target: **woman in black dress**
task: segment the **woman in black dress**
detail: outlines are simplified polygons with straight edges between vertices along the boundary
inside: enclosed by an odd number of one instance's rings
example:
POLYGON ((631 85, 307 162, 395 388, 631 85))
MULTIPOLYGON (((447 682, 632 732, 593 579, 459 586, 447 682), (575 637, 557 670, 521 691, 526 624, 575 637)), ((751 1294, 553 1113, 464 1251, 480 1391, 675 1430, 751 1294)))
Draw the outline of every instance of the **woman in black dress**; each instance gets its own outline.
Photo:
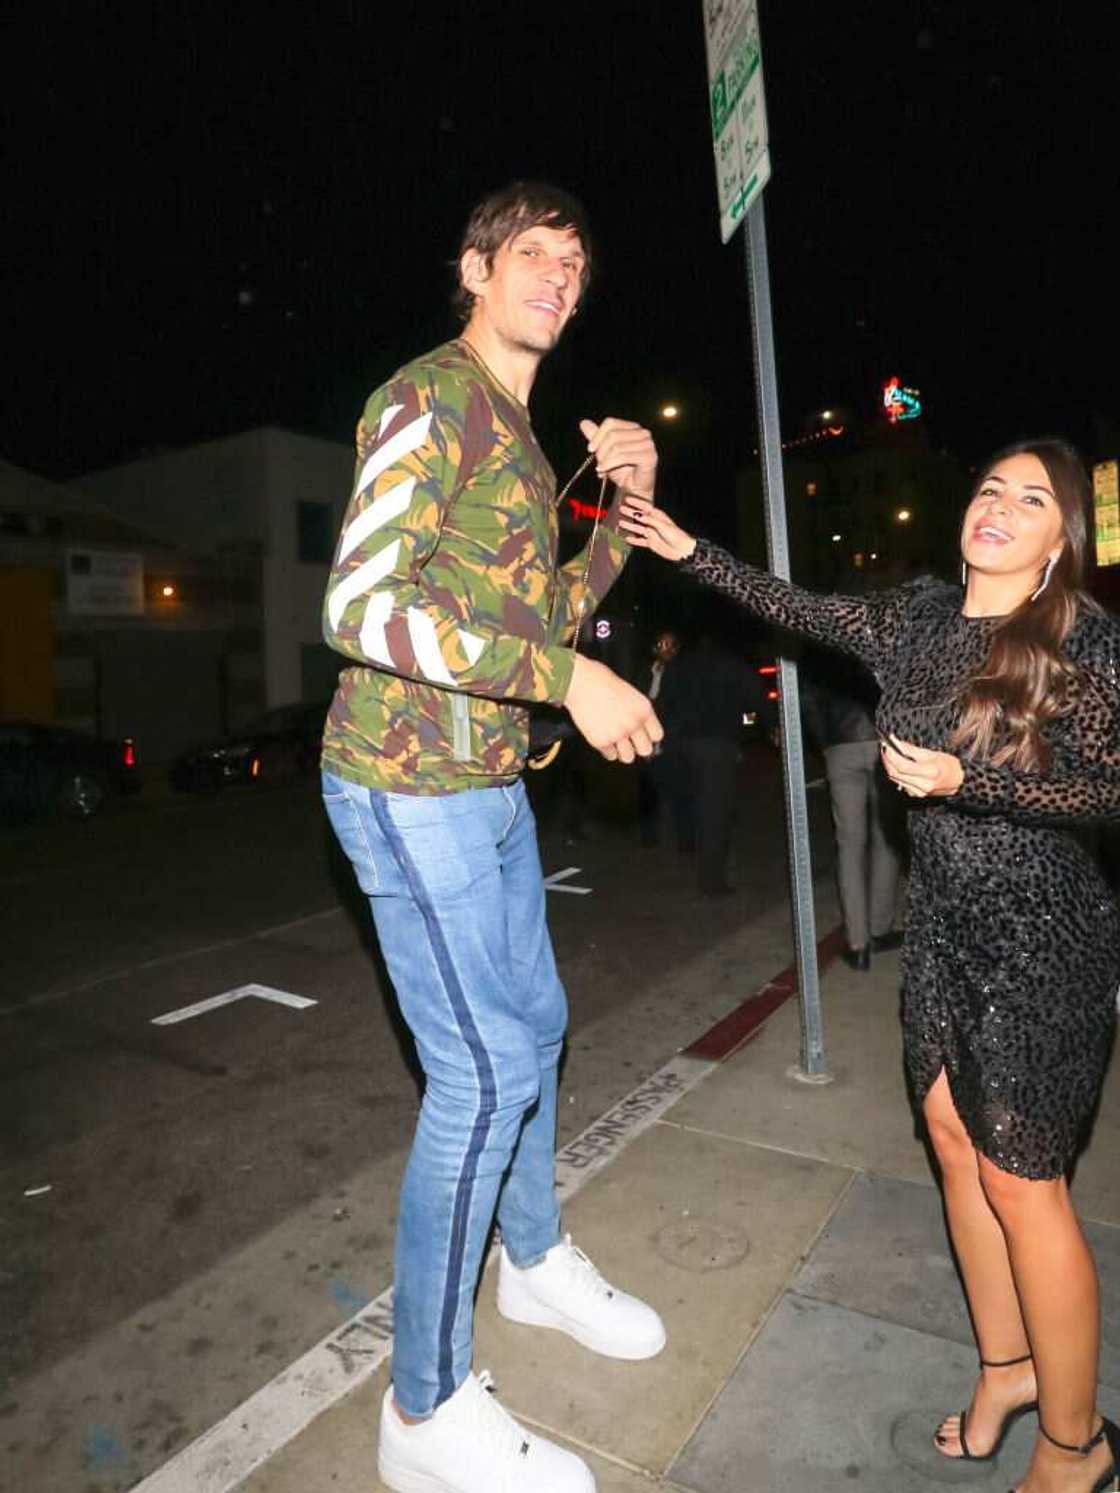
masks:
POLYGON ((994 1456, 1016 1415, 1039 1408, 1039 1435, 1021 1493, 1094 1493, 1120 1486, 1120 1431, 1096 1412, 1100 1303, 1095 1266, 1071 1204, 1066 1175, 1098 1098, 1110 1049, 1120 974, 1120 917, 1109 889, 1072 828, 1120 812, 1120 625, 1083 594, 1090 484, 1078 457, 1063 442, 1018 445, 990 461, 965 513, 961 536, 964 591, 929 579, 869 598, 814 595, 738 561, 711 543, 688 535, 661 511, 632 498, 623 526, 628 536, 776 624, 854 654, 873 670, 883 690, 877 713, 885 770, 897 787, 920 802, 910 816, 912 867, 904 954, 903 1021, 906 1070, 940 1165, 947 1216, 978 1340, 982 1368, 968 1410, 943 1420, 934 1440, 944 1456, 977 1459, 994 1456))

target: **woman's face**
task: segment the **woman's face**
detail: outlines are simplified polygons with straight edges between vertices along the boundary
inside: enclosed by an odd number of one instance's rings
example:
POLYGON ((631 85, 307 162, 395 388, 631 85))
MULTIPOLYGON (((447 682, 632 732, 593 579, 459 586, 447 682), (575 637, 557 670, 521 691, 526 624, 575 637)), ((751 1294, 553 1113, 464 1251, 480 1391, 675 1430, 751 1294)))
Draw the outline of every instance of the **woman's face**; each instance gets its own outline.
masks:
POLYGON ((1005 576, 1020 574, 1033 582, 1052 555, 1056 558, 1064 546, 1062 514, 1049 477, 1041 461, 1031 453, 1022 453, 1000 460, 984 475, 966 511, 961 534, 961 553, 969 567, 984 573, 1005 576))

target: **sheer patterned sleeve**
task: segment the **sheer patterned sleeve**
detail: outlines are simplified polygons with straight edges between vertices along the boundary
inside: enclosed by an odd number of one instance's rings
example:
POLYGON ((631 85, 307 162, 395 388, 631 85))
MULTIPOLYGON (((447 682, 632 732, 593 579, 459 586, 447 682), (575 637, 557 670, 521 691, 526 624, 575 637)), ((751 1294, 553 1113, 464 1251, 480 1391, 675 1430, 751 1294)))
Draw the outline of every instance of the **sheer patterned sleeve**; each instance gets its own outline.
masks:
POLYGON ((1054 733, 1052 768, 1046 772, 1034 772, 963 759, 964 780, 949 802, 969 811, 996 814, 1028 825, 1072 824, 1120 819, 1120 673, 1117 668, 1116 625, 1111 619, 1097 619, 1093 630, 1103 636, 1082 664, 1082 677, 1076 707, 1054 733))
POLYGON ((701 583, 714 588, 765 621, 854 655, 875 672, 892 652, 903 629, 914 594, 913 585, 866 597, 823 595, 811 592, 737 559, 709 540, 698 539, 693 554, 681 562, 681 568, 701 583))

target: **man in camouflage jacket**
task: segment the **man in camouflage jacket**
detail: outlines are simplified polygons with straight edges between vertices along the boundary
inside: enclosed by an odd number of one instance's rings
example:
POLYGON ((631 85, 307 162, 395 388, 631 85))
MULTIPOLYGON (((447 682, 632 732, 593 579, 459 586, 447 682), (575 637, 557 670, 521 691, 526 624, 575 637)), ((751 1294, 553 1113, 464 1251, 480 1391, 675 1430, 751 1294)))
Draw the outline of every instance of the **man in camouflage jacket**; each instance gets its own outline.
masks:
MULTIPOLYGON (((595 1483, 582 1460, 516 1425, 472 1372, 473 1297, 494 1212, 502 1234, 498 1307, 511 1320, 562 1329, 593 1351, 639 1359, 661 1351, 665 1331, 653 1309, 609 1285, 561 1233, 553 1178, 557 1071, 567 1014, 545 921, 545 896, 532 816, 520 778, 528 741, 527 701, 564 705, 584 736, 609 759, 648 756, 662 731, 645 696, 570 646, 580 617, 591 614, 626 562, 615 500, 591 551, 558 568, 555 478, 533 435, 526 406, 537 367, 575 311, 590 272, 590 242, 580 206, 555 188, 519 182, 479 204, 468 225, 458 265, 465 327, 461 337, 410 363, 371 396, 358 428, 356 477, 324 602, 324 635, 347 659, 323 737, 323 792, 332 825, 370 901, 383 953, 426 1074, 425 1095, 401 1194, 395 1267, 393 1384, 382 1405, 379 1468, 387 1487, 467 1493, 586 1493, 595 1483)), ((597 468, 624 491, 653 495, 657 455, 647 430, 614 418, 580 425, 597 468)))

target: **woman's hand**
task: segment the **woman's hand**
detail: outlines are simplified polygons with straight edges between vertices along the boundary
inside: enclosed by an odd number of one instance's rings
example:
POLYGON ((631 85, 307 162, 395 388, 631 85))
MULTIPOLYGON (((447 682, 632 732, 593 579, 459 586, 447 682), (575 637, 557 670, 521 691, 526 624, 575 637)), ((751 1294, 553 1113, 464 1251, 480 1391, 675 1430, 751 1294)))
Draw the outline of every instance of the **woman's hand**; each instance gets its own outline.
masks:
POLYGON ((927 749, 900 740, 892 735, 881 741, 881 756, 886 773, 899 789, 914 797, 951 796, 957 792, 963 781, 963 768, 959 758, 951 754, 927 749))
POLYGON ((633 494, 627 494, 622 506, 619 527, 632 545, 649 549, 662 558, 671 561, 680 561, 691 555, 696 545, 695 538, 682 529, 664 512, 633 494))

